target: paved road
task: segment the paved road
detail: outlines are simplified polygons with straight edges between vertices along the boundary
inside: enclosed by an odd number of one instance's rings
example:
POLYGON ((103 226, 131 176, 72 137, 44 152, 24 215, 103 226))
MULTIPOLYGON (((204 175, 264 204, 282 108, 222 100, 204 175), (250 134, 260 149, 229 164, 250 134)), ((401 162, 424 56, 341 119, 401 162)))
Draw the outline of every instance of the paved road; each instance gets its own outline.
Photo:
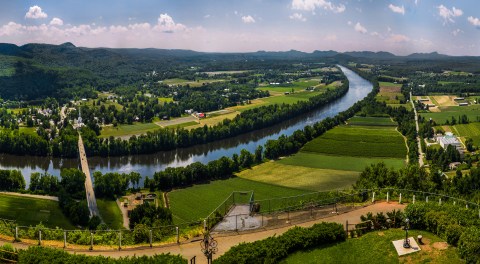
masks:
POLYGON ((85 150, 82 138, 80 134, 79 132, 79 134, 78 147, 81 165, 82 170, 84 173, 86 177, 85 183, 86 195, 88 205, 90 213, 90 216, 100 216, 98 209, 94 192, 93 185, 91 177, 85 150))
POLYGON ((419 155, 419 166, 423 168, 424 164, 423 160, 424 154, 421 147, 421 139, 419 135, 419 131, 418 116, 414 103, 412 95, 412 92, 410 92, 410 101, 414 110, 415 114, 415 120, 417 135, 417 140, 419 155))
POLYGON ((189 122, 195 121, 195 122, 199 120, 195 117, 193 116, 188 116, 186 117, 174 118, 174 119, 163 121, 156 122, 154 123, 162 127, 173 126, 178 125, 189 122))

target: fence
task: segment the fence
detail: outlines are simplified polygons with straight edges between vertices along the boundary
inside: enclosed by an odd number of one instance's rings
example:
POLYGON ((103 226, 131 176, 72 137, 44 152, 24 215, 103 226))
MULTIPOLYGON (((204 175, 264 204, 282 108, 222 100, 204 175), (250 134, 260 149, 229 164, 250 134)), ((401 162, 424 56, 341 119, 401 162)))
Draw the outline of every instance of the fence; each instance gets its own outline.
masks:
POLYGON ((382 189, 374 189, 318 192, 295 196, 262 200, 255 200, 253 191, 234 192, 228 197, 209 215, 204 220, 176 225, 161 226, 150 228, 144 225, 137 225, 133 230, 68 230, 47 228, 40 225, 33 227, 20 226, 10 220, 0 219, 0 234, 11 238, 15 241, 22 241, 27 243, 67 248, 86 249, 118 249, 134 247, 152 247, 158 245, 173 243, 182 243, 194 237, 199 237, 206 228, 217 235, 272 229, 326 217, 336 214, 347 212, 380 201, 404 203, 426 202, 443 204, 448 203, 472 210, 477 210, 480 218, 480 206, 476 203, 446 195, 403 189, 384 188, 382 189), (237 206, 242 210, 236 210, 237 206))

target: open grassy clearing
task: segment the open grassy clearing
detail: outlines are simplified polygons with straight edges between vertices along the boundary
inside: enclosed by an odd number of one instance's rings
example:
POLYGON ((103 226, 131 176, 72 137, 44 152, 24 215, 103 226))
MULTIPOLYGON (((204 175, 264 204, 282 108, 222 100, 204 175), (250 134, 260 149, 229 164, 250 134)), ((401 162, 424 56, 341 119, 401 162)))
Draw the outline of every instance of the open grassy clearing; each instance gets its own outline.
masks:
POLYGON ((433 113, 432 112, 424 113, 419 114, 427 119, 431 118, 438 124, 444 124, 447 120, 451 121, 452 116, 458 121, 459 116, 466 115, 471 122, 475 122, 480 121, 480 105, 472 105, 468 106, 460 106, 440 107, 441 112, 437 112, 433 113))
POLYGON ((273 162, 269 162, 256 166, 251 169, 245 170, 237 174, 237 176, 245 179, 277 185, 305 190, 316 191, 322 191, 334 189, 341 189, 350 188, 352 185, 358 178, 359 172, 343 170, 325 169, 303 166, 303 164, 293 165, 283 162, 284 160, 288 160, 289 158, 282 160, 273 162))
POLYGON ((401 88, 402 86, 402 84, 400 83, 384 82, 379 82, 379 86, 382 87, 388 87, 401 88))
POLYGON ((196 128, 198 127, 202 127, 205 125, 209 126, 213 126, 221 122, 225 119, 232 119, 236 117, 239 113, 240 112, 232 112, 227 114, 210 117, 209 118, 207 114, 207 118, 201 119, 200 118, 200 123, 194 122, 190 122, 188 123, 193 123, 189 126, 185 126, 185 128, 190 129, 196 128))
POLYGON ((154 123, 135 123, 132 125, 118 125, 117 127, 111 126, 106 126, 102 128, 100 137, 108 137, 112 136, 116 137, 120 136, 137 135, 145 133, 149 131, 153 131, 159 129, 160 127, 154 123))
POLYGON ((376 97, 378 101, 385 102, 388 104, 399 104, 401 100, 405 99, 403 93, 402 95, 401 90, 402 84, 398 84, 389 82, 379 82, 380 88, 380 90, 376 97))
POLYGON ((409 112, 410 111, 413 109, 411 103, 406 103, 404 104, 388 104, 388 106, 395 108, 401 107, 401 106, 406 108, 409 112))
POLYGON ((403 137, 396 131, 392 128, 364 126, 338 126, 306 144, 301 150, 305 152, 309 152, 327 154, 341 156, 383 157, 390 158, 396 158, 403 159, 406 155, 406 148, 403 137))
POLYGON ((18 225, 27 226, 35 226, 41 222, 45 226, 53 228, 58 227, 66 229, 76 229, 63 214, 60 209, 58 202, 50 200, 30 198, 29 197, 13 196, 4 194, 0 194, 0 218, 6 219, 15 220, 18 225))
POLYGON ((191 87, 200 87, 204 84, 219 82, 223 82, 227 80, 221 79, 200 79, 193 81, 182 79, 176 78, 174 79, 167 79, 162 81, 162 83, 169 85, 188 85, 191 87))
POLYGON ((31 134, 36 134, 36 129, 38 128, 34 127, 31 127, 19 126, 19 131, 20 133, 31 134))
POLYGON ((405 166, 405 159, 381 158, 357 157, 327 155, 323 154, 302 151, 277 162, 282 164, 291 165, 314 168, 333 170, 355 171, 360 172, 364 170, 368 166, 373 163, 384 162, 388 167, 401 168, 405 166))
POLYGON ((228 179, 212 181, 208 184, 195 185, 191 187, 172 191, 168 195, 171 209, 174 216, 174 221, 177 223, 195 221, 205 218, 218 206, 234 191, 255 191, 255 199, 267 199, 272 198, 298 195, 311 192, 311 191, 279 186, 250 180, 237 177, 228 179))
POLYGON ((121 212, 116 202, 117 201, 105 199, 97 199, 97 204, 102 220, 107 224, 109 228, 114 229, 122 229, 123 227, 123 217, 121 212))
POLYGON ((189 121, 191 122, 187 122, 175 125, 166 126, 164 127, 173 128, 189 128, 189 129, 191 128, 198 127, 198 122, 194 121, 189 121))
POLYGON ((465 263, 460 258, 454 248, 450 246, 446 247, 446 243, 442 239, 427 231, 409 230, 409 235, 415 238, 420 234, 422 235, 426 245, 420 245, 421 251, 399 257, 391 241, 404 238, 405 232, 400 229, 391 229, 387 230, 368 233, 359 238, 349 239, 347 241, 303 252, 296 252, 280 263, 298 263, 302 264, 313 263, 383 263, 456 263, 465 263))

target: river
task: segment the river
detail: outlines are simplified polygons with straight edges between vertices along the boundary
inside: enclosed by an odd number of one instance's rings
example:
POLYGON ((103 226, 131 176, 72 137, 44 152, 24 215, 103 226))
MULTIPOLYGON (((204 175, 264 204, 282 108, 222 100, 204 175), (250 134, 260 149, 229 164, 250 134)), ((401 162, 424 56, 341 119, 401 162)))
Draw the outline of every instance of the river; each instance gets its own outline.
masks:
MULTIPOLYGON (((373 88, 372 84, 347 68, 339 66, 349 81, 349 91, 342 97, 321 108, 295 118, 287 120, 274 126, 248 133, 235 137, 206 144, 199 145, 187 148, 182 148, 171 151, 164 151, 153 154, 107 158, 101 157, 91 157, 87 160, 91 171, 127 173, 133 171, 139 172, 143 176, 152 176, 154 172, 162 170, 168 167, 174 167, 185 166, 194 162, 206 163, 224 156, 231 156, 235 153, 239 153, 243 148, 253 153, 258 145, 264 145, 267 140, 275 139, 283 134, 288 136, 298 129, 322 120, 328 117, 332 117, 349 108, 356 102, 364 98, 373 88)), ((0 169, 16 169, 21 171, 27 183, 30 183, 30 173, 35 172, 47 172, 53 175, 59 176, 61 168, 79 167, 78 159, 65 159, 45 157, 23 156, 16 156, 4 154, 0 154, 0 169)))

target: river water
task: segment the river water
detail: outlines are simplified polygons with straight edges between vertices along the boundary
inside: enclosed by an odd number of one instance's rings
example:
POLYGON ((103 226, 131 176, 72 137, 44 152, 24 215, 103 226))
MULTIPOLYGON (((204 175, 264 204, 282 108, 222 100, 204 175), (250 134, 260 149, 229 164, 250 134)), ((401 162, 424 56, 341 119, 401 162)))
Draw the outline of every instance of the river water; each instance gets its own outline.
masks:
MULTIPOLYGON (((231 156, 235 153, 239 154, 243 148, 253 153, 259 145, 264 145, 267 140, 275 139, 283 134, 288 136, 298 129, 322 120, 328 117, 332 117, 349 108, 356 102, 364 98, 373 88, 372 84, 347 68, 339 66, 349 81, 349 91, 342 97, 321 108, 271 127, 244 134, 239 136, 206 144, 199 145, 187 148, 182 148, 170 151, 159 152, 154 154, 118 157, 91 157, 87 160, 91 171, 127 173, 133 171, 139 172, 143 176, 151 176, 157 171, 163 170, 167 167, 174 167, 185 166, 194 162, 206 163, 224 156, 231 156)), ((62 168, 79 167, 78 159, 65 159, 45 157, 19 156, 0 154, 0 169, 19 169, 29 184, 31 172, 47 172, 53 175, 59 175, 62 168)))

